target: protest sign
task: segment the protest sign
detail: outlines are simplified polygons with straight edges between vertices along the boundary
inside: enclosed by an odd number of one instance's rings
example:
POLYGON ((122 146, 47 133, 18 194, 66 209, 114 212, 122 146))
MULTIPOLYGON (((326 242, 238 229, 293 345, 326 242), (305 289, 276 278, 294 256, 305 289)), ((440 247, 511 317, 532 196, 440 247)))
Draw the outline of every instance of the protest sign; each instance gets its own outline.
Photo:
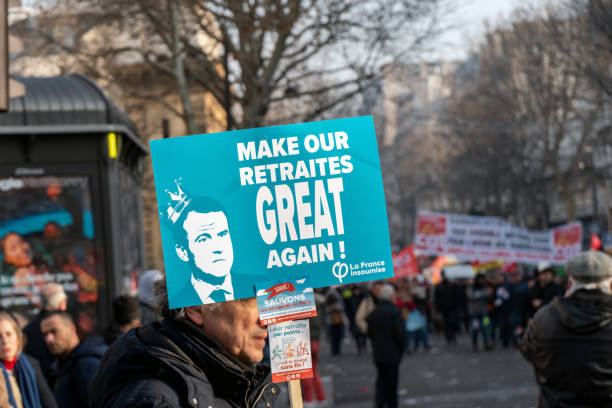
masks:
POLYGON ((295 321, 278 323, 268 326, 268 330, 270 342, 270 358, 273 382, 278 382, 311 378, 313 377, 310 342, 309 325, 308 320, 297 320, 295 321))
POLYGON ((394 274, 395 278, 405 278, 410 276, 419 275, 419 267, 414 252, 414 245, 408 245, 400 251, 394 254, 393 253, 393 258, 394 274))
POLYGON ((515 225, 499 217, 474 216, 427 212, 419 212, 415 242, 415 248, 419 253, 431 255, 446 254, 455 255, 459 260, 476 261, 499 260, 507 262, 531 263, 541 261, 545 261, 555 264, 563 264, 582 250, 582 223, 575 222, 544 231, 531 231, 515 225))
POLYGON ((289 280, 278 280, 262 283, 256 285, 259 314, 262 325, 273 324, 293 320, 303 319, 317 315, 313 289, 310 278, 304 277, 304 278, 289 280))
POLYGON ((393 274, 384 192, 372 117, 351 118, 226 132, 151 141, 151 151, 158 204, 169 301, 172 308, 255 296, 254 284, 294 276, 311 276, 313 288, 388 278, 393 274))

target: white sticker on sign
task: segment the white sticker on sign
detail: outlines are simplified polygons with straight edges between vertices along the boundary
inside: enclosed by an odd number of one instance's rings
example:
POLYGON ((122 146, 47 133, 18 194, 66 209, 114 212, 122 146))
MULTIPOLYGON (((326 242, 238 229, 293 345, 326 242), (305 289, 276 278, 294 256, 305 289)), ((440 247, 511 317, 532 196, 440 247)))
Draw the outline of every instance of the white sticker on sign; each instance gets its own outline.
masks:
POLYGON ((309 328, 309 324, 308 320, 297 320, 268 325, 268 331, 270 342, 270 356, 273 382, 279 382, 309 378, 313 378, 309 328))

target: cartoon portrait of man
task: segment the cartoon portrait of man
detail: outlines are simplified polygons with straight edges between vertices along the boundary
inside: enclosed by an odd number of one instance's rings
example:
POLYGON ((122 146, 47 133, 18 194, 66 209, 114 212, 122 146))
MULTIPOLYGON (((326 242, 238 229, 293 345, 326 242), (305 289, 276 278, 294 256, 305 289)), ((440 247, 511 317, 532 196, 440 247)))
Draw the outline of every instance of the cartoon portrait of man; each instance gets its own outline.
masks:
POLYGON ((192 305, 219 302, 234 299, 234 290, 232 284, 231 271, 234 259, 234 255, 227 215, 225 209, 217 200, 207 197, 190 196, 181 188, 180 179, 176 181, 177 194, 167 191, 171 199, 166 216, 170 223, 175 242, 174 249, 178 258, 189 266, 190 274, 186 278, 183 287, 172 295, 178 301, 183 305, 192 305))

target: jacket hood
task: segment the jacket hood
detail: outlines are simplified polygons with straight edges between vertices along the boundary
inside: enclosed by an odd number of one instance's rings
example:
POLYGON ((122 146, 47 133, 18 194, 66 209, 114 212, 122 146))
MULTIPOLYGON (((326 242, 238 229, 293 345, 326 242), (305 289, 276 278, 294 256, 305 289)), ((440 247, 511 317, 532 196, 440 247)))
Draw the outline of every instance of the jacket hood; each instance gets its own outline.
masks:
MULTIPOLYGON (((95 379, 94 398, 99 401, 107 401, 124 388, 126 384, 136 382, 142 379, 159 378, 172 378, 174 383, 184 387, 189 402, 195 397, 207 406, 213 404, 212 400, 205 402, 204 394, 208 398, 212 398, 212 393, 207 393, 205 388, 210 387, 218 392, 229 387, 235 389, 239 388, 247 390, 246 385, 251 381, 263 382, 269 375, 269 369, 260 370, 243 365, 227 353, 212 339, 200 333, 201 339, 205 344, 189 341, 190 336, 184 332, 192 329, 184 325, 175 326, 179 323, 165 320, 161 322, 154 322, 131 330, 114 342, 105 356, 95 379), (215 376, 208 376, 205 374, 213 372, 215 376)), ((105 402, 96 406, 106 406, 105 402)))
POLYGON ((95 357, 101 359, 104 354, 108 348, 103 339, 99 337, 93 337, 84 340, 75 348, 73 352, 71 357, 75 360, 80 358, 89 357, 95 357))
POLYGON ((160 323, 155 322, 129 331, 114 342, 102 361, 95 380, 96 386, 93 393, 97 394, 97 390, 104 390, 103 395, 95 397, 105 400, 119 391, 128 383, 142 379, 148 378, 169 368, 174 372, 181 372, 181 378, 189 370, 196 370, 178 346, 156 332, 160 323))
POLYGON ((612 320, 612 296, 603 293, 597 290, 579 290, 571 296, 567 298, 555 298, 553 302, 553 307, 558 313, 558 318, 562 324, 572 331, 579 333, 587 333, 596 331, 608 325, 612 320))

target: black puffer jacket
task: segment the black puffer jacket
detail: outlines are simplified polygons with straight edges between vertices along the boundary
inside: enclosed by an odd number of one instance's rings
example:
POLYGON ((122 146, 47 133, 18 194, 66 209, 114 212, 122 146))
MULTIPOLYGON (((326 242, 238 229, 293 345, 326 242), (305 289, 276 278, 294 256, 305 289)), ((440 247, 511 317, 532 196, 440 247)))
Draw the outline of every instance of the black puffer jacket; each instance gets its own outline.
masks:
POLYGON ((78 345, 66 359, 54 362, 53 367, 57 374, 53 391, 59 408, 87 408, 91 383, 98 368, 103 355, 108 348, 101 338, 93 337, 84 340, 78 345))
POLYGON ((539 404, 539 408, 590 407, 612 407, 612 297, 595 290, 579 290, 568 298, 556 298, 548 305, 539 310, 523 335, 520 347, 523 356, 533 364, 541 391, 539 404))
POLYGON ((396 305, 388 301, 380 301, 374 309, 367 319, 368 329, 368 335, 372 341, 373 355, 375 363, 392 365, 400 363, 403 354, 405 341, 404 333, 405 333, 404 325, 400 311, 396 305))
POLYGON ((91 403, 92 408, 120 408, 124 407, 141 408, 208 407, 223 408, 266 408, 273 406, 279 392, 277 386, 271 383, 270 368, 262 366, 247 366, 222 349, 216 341, 203 334, 200 329, 190 323, 165 320, 161 323, 154 322, 130 331, 115 342, 106 354, 92 386, 91 403))

